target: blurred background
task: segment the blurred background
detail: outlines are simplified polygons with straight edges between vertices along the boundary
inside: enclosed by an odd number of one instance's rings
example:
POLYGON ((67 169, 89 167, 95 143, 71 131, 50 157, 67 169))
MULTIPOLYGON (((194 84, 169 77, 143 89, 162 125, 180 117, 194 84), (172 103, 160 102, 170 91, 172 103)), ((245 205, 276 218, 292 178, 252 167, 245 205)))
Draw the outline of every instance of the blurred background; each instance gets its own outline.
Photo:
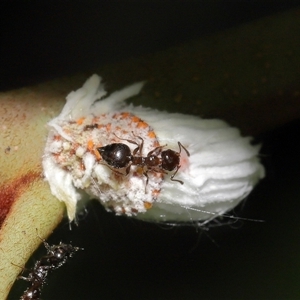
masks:
MULTIPOLYGON (((255 137, 262 145, 261 158, 267 170, 267 176, 249 197, 233 213, 240 217, 261 220, 266 222, 240 221, 224 218, 205 227, 189 226, 172 227, 161 224, 152 224, 113 215, 104 211, 98 202, 91 202, 80 216, 79 226, 70 230, 66 219, 49 239, 49 243, 69 242, 85 249, 74 256, 66 266, 54 272, 49 278, 42 294, 42 299, 224 299, 300 299, 300 252, 298 216, 300 209, 300 173, 299 144, 300 120, 296 120, 255 137)), ((42 82, 51 79, 83 72, 90 72, 103 66, 177 46, 194 39, 205 39, 215 33, 219 33, 263 17, 296 8, 299 4, 295 1, 164 1, 158 2, 63 1, 56 4, 43 2, 29 1, 18 2, 2 1, 0 12, 1 31, 0 62, 0 90, 4 91, 42 82)), ((15 285, 9 299, 18 299, 29 284, 20 280, 15 285)), ((29 267, 46 252, 42 246, 28 263, 29 267)), ((289 33, 299 40, 299 32, 289 33)))
POLYGON ((79 72, 88 71, 106 64, 167 49, 172 46, 176 46, 193 39, 199 39, 220 31, 269 15, 284 11, 300 5, 297 1, 218 1, 101 1, 61 1, 57 2, 35 1, 10 1, 2 0, 0 6, 1 25, 0 70, 0 89, 11 89, 79 72))

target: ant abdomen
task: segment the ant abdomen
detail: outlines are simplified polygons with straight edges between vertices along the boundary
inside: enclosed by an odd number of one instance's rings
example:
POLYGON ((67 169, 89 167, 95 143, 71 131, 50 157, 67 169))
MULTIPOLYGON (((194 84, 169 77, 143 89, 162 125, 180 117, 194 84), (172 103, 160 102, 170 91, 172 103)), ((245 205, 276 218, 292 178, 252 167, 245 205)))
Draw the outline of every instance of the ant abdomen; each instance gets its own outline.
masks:
POLYGON ((103 160, 109 165, 114 168, 122 168, 127 167, 132 160, 132 156, 130 148, 125 144, 121 143, 114 143, 103 147, 97 148, 97 149, 101 155, 103 160))

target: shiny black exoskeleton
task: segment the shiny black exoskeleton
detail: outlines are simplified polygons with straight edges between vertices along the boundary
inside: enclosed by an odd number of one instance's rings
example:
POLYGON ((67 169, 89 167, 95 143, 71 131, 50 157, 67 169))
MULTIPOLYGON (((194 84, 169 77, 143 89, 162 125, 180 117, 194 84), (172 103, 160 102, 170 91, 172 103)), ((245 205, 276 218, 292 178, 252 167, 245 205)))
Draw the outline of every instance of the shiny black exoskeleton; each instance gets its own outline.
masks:
POLYGON ((58 245, 54 245, 50 246, 48 243, 44 242, 44 244, 47 250, 47 255, 42 258, 41 262, 45 265, 51 266, 51 269, 56 269, 60 267, 64 264, 65 264, 68 258, 73 256, 74 253, 79 250, 83 250, 81 248, 75 247, 70 244, 67 244, 61 243, 58 245))
POLYGON ((126 144, 120 143, 115 143, 107 145, 103 147, 97 148, 103 159, 107 164, 113 168, 126 168, 126 176, 130 171, 130 166, 135 165, 144 168, 144 174, 147 178, 146 186, 148 182, 148 178, 147 171, 150 170, 162 173, 166 173, 166 171, 172 171, 176 169, 175 173, 169 178, 173 181, 176 181, 182 184, 184 183, 180 180, 174 179, 174 177, 178 171, 180 167, 180 153, 183 148, 188 156, 190 155, 186 148, 178 141, 179 152, 170 149, 162 150, 165 146, 161 146, 157 147, 148 153, 146 157, 142 156, 142 152, 144 140, 140 137, 138 137, 141 141, 141 145, 131 140, 125 139, 121 139, 138 146, 131 152, 130 148, 126 144), (138 152, 141 156, 135 156, 138 152))
POLYGON ((27 281, 31 282, 31 286, 25 291, 23 295, 20 299, 23 300, 33 299, 36 300, 40 299, 41 291, 43 286, 46 281, 46 280, 48 273, 51 269, 51 267, 42 264, 41 260, 37 261, 34 267, 29 273, 27 277, 20 276, 19 278, 23 279, 27 281))
POLYGON ((48 274, 52 271, 60 267, 65 264, 68 258, 73 256, 73 254, 79 250, 84 250, 81 248, 72 246, 71 244, 65 244, 61 243, 58 245, 54 245, 50 246, 44 239, 43 241, 44 245, 47 250, 47 254, 37 261, 34 266, 29 272, 27 277, 21 276, 18 277, 31 283, 31 285, 24 293, 19 300, 39 300, 41 295, 42 288, 46 281, 48 274))
POLYGON ((115 143, 102 147, 101 147, 97 149, 101 155, 104 161, 109 165, 114 168, 122 168, 127 167, 132 160, 132 156, 130 148, 125 144, 121 143, 115 143))

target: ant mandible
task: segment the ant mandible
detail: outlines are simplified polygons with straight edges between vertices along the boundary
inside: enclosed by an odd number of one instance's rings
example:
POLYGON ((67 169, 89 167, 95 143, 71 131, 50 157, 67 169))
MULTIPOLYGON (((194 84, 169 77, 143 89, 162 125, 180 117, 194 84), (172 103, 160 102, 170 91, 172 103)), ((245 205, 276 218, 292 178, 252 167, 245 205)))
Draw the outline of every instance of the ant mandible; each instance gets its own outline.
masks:
POLYGON ((183 148, 188 156, 190 156, 190 154, 186 148, 178 141, 179 152, 169 149, 163 151, 163 149, 166 145, 157 147, 148 153, 146 157, 142 156, 142 151, 144 143, 143 137, 135 136, 141 140, 141 143, 139 144, 134 141, 127 139, 118 138, 125 141, 138 146, 131 152, 130 148, 126 144, 120 143, 113 143, 96 149, 101 155, 103 160, 110 166, 117 169, 126 168, 126 176, 130 171, 132 165, 139 166, 146 169, 143 173, 147 178, 146 187, 149 179, 147 173, 148 170, 167 174, 166 170, 167 171, 175 171, 170 178, 173 181, 183 184, 183 181, 174 178, 178 171, 180 167, 180 155, 183 148), (141 156, 135 156, 138 152, 141 156))

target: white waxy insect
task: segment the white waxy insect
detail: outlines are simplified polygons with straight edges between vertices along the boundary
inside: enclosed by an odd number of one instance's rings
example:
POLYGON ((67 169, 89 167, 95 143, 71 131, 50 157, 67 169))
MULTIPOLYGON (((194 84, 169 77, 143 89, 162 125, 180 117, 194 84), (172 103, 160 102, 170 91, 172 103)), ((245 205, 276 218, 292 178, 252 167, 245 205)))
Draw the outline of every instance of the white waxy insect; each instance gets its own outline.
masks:
POLYGON ((210 120, 178 113, 170 113, 126 104, 124 100, 139 93, 144 83, 137 83, 113 93, 104 99, 106 92, 98 75, 92 75, 81 88, 67 96, 67 101, 60 115, 49 122, 49 134, 43 159, 44 176, 50 185, 52 194, 65 203, 70 221, 75 220, 77 203, 86 193, 89 197, 99 199, 106 209, 120 215, 134 216, 140 219, 151 221, 184 222, 210 220, 227 212, 233 208, 250 193, 254 186, 264 175, 264 169, 257 156, 260 147, 251 145, 251 138, 241 136, 239 130, 230 126, 223 121, 215 119, 210 120), (69 147, 57 147, 67 143, 69 147))

